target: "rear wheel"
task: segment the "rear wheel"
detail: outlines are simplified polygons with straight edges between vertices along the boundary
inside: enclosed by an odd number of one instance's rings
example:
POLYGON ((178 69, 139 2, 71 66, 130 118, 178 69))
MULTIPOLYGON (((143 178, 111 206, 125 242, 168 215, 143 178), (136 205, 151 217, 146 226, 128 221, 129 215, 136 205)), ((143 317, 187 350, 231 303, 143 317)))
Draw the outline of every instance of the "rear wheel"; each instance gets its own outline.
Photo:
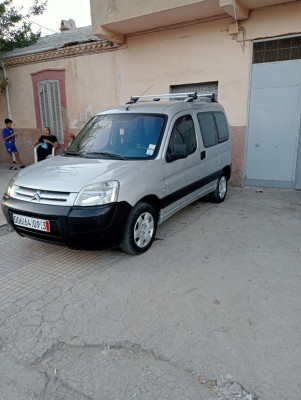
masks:
POLYGON ((219 203, 224 201, 226 197, 227 191, 227 180, 225 176, 223 175, 219 178, 215 191, 210 194, 212 200, 215 202, 219 203))
POLYGON ((140 202, 132 209, 127 220, 125 228, 123 240, 120 247, 124 252, 135 255, 141 254, 147 251, 151 246, 155 238, 156 231, 157 227, 157 218, 156 213, 153 207, 149 204, 144 202, 140 202))

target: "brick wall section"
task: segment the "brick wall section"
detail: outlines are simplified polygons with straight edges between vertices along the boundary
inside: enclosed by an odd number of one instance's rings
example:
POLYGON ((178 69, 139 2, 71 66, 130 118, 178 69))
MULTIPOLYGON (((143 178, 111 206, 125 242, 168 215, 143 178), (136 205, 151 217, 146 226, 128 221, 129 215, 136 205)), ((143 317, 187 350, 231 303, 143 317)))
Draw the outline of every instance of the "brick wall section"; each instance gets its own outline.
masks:
POLYGON ((231 126, 232 146, 232 175, 229 184, 232 186, 239 186, 243 185, 244 177, 245 150, 246 140, 246 126, 231 126))

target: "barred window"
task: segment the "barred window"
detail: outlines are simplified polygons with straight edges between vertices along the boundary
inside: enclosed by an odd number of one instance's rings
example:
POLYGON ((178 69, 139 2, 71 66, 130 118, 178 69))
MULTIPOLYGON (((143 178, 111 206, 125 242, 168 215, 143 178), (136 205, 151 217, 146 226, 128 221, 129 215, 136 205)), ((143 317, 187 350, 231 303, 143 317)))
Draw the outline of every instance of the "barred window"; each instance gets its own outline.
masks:
POLYGON ((42 128, 46 127, 50 127, 51 133, 57 137, 59 144, 64 142, 62 123, 61 109, 60 92, 59 81, 57 80, 38 81, 38 88, 40 109, 42 128))
POLYGON ((253 64, 262 63, 274 62, 279 61, 292 60, 301 59, 301 36, 275 40, 255 42, 253 46, 253 64))
POLYGON ((218 81, 213 81, 215 82, 195 83, 190 84, 176 85, 170 86, 170 93, 179 93, 196 92, 199 94, 214 93, 217 100, 218 96, 218 81))

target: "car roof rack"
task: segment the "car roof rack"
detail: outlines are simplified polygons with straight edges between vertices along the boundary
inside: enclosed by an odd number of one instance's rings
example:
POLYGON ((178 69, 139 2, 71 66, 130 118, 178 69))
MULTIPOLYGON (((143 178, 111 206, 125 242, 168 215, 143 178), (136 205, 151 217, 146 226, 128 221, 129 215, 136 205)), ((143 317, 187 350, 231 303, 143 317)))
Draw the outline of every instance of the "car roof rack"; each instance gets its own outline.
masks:
POLYGON ((198 99, 207 98, 213 102, 217 102, 216 97, 217 96, 213 93, 198 94, 197 92, 189 92, 185 93, 179 93, 165 94, 151 95, 131 96, 130 101, 124 104, 134 104, 141 100, 146 99, 154 101, 159 101, 162 99, 184 99, 184 101, 189 102, 193 102, 193 101, 198 99))

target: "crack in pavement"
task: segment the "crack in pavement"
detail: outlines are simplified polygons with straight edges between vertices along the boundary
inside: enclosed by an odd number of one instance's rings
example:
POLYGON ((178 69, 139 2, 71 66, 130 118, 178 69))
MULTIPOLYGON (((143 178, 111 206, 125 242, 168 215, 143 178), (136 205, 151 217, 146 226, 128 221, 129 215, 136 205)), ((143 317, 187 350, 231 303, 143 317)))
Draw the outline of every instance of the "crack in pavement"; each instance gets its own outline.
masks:
POLYGON ((61 342, 56 343, 41 356, 32 362, 31 366, 38 367, 53 380, 60 382, 69 388, 74 389, 78 384, 78 379, 81 379, 81 393, 91 399, 106 398, 133 398, 131 397, 156 399, 163 398, 169 398, 182 400, 185 398, 193 400, 200 399, 200 393, 205 394, 201 398, 206 399, 213 398, 212 388, 202 386, 197 376, 190 371, 184 369, 150 349, 144 349, 141 345, 126 341, 124 342, 95 344, 71 345, 61 342), (118 379, 118 385, 115 384, 118 379), (99 397, 100 392, 102 397, 99 397))
POLYGON ((0 228, 0 237, 7 235, 13 232, 13 231, 9 226, 8 224, 3 224, 5 225, 1 225, 0 228))
MULTIPOLYGON (((200 383, 219 396, 219 400, 258 400, 259 398, 255 393, 251 393, 243 386, 239 383, 233 380, 231 376, 221 376, 217 379, 212 380, 201 378, 194 372, 186 368, 180 366, 152 350, 143 348, 140 344, 133 343, 129 341, 122 342, 94 344, 72 345, 63 342, 59 342, 55 344, 42 355, 32 362, 31 365, 41 367, 46 374, 56 383, 56 391, 61 384, 69 390, 75 390, 74 386, 74 381, 65 369, 71 364, 73 373, 79 366, 79 370, 86 367, 85 361, 88 357, 89 363, 94 362, 91 357, 97 359, 96 365, 110 369, 110 364, 121 364, 114 368, 115 375, 119 376, 123 374, 124 364, 129 365, 123 361, 131 359, 130 364, 132 368, 139 377, 138 381, 136 380, 134 385, 131 385, 133 379, 137 378, 132 375, 129 383, 128 376, 123 376, 122 382, 127 382, 123 387, 132 387, 133 393, 138 386, 140 392, 138 398, 143 398, 144 393, 156 392, 155 400, 158 397, 158 390, 155 383, 159 379, 171 383, 169 389, 170 393, 169 398, 173 391, 180 388, 184 374, 186 383, 187 373, 192 381, 191 385, 195 387, 200 383), (139 367, 140 363, 144 369, 145 374, 142 376, 139 367), (153 373, 148 377, 148 372, 154 367, 153 373), (169 365, 166 367, 160 363, 169 365), (177 379, 173 380, 176 374, 177 379), (75 367, 75 363, 80 364, 75 367), (70 363, 70 355, 72 359, 70 363)), ((85 390, 77 393, 88 397, 86 399, 95 399, 93 389, 88 395, 85 390)), ((121 395, 118 390, 115 395, 121 395)), ((177 398, 172 395, 172 399, 177 398)), ((136 391, 133 395, 137 396, 136 391)), ((100 376, 103 377, 103 371, 100 376)), ((114 391, 114 387, 110 388, 114 391)))
POLYGON ((211 386, 215 392, 219 395, 224 395, 223 400, 230 400, 234 399, 241 400, 259 400, 259 396, 253 392, 249 392, 249 390, 238 382, 233 380, 232 376, 229 375, 225 377, 221 375, 219 378, 210 380, 206 379, 200 379, 200 383, 211 386))

